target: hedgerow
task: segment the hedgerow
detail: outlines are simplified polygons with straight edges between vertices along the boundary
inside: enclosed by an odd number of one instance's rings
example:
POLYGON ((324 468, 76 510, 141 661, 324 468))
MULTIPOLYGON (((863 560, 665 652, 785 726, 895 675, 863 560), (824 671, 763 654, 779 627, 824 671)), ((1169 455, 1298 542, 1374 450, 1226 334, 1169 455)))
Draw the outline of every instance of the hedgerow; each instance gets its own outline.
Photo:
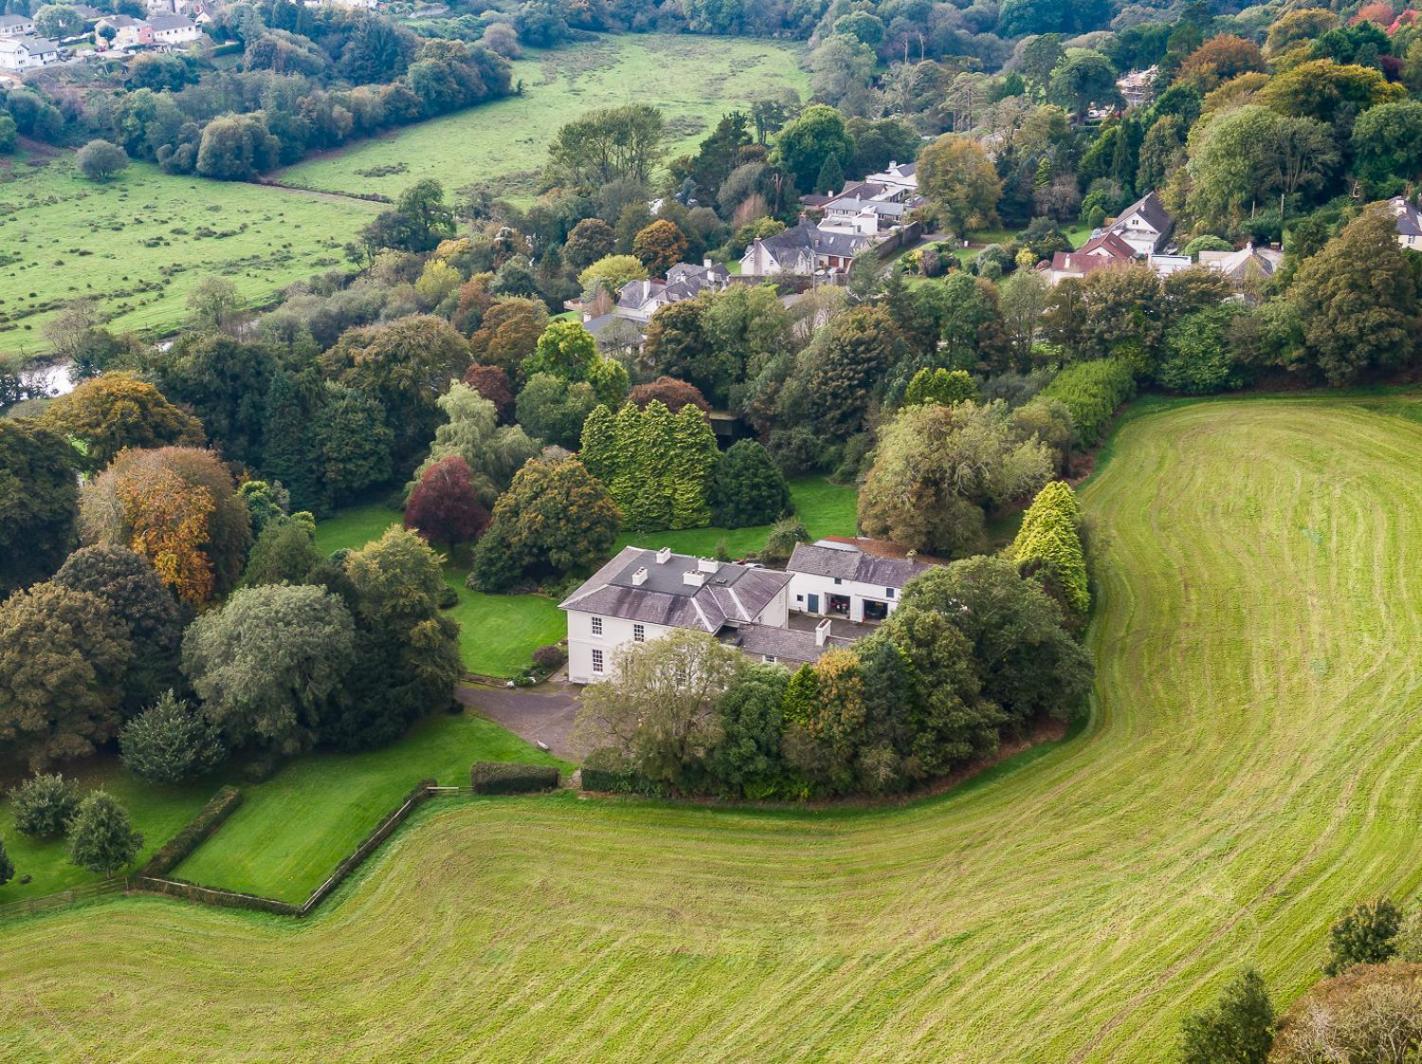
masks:
POLYGON ((1042 395, 1060 400, 1071 412, 1079 447, 1090 447, 1100 442, 1111 419, 1118 408, 1135 394, 1134 373, 1127 363, 1118 359, 1103 359, 1079 363, 1064 369, 1043 391, 1042 395))

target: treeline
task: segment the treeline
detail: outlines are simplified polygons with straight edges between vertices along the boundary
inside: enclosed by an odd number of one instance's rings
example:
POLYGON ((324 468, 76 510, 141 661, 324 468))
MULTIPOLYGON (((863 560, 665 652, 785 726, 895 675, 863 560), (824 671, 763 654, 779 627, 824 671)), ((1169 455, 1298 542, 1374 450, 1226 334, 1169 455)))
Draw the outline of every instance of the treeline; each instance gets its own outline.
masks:
POLYGON ((895 611, 872 635, 849 646, 835 646, 793 673, 780 666, 755 664, 739 651, 698 632, 678 632, 622 651, 612 678, 586 688, 574 736, 587 752, 583 783, 588 788, 759 799, 893 793, 926 783, 995 754, 1004 738, 1022 736, 1045 720, 1071 721, 1081 712, 1093 678, 1090 657, 1076 638, 1088 607, 1079 513, 1067 485, 1057 482, 1036 513, 1036 528, 1002 557, 971 557, 927 572, 909 582, 895 611), (1060 567, 1032 543, 1060 535, 1060 553, 1073 553, 1079 568, 1060 567), (1053 526, 1048 512, 1066 518, 1053 526))

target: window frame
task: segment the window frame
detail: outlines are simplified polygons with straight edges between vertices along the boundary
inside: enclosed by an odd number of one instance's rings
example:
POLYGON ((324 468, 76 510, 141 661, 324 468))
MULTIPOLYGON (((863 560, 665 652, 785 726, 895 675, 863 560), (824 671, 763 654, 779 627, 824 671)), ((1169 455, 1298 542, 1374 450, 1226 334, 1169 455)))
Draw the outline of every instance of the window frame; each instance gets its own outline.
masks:
POLYGON ((591 652, 591 669, 594 674, 603 674, 605 671, 605 662, 603 650, 599 648, 593 648, 591 652))
POLYGON ((600 616, 592 616, 590 619, 591 634, 599 637, 604 634, 604 629, 603 618, 600 616))

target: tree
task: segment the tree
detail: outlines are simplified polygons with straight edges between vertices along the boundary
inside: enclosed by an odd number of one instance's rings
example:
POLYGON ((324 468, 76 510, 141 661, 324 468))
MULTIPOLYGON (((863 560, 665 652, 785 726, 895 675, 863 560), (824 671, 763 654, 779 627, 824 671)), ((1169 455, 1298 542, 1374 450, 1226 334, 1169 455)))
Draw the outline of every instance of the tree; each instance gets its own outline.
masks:
POLYGON ((446 457, 459 456, 466 464, 472 478, 472 486, 481 505, 487 509, 525 462, 539 453, 539 441, 529 437, 521 425, 498 426, 494 405, 465 384, 455 381, 437 403, 447 420, 437 428, 427 456, 415 472, 415 476, 407 487, 407 494, 414 490, 419 479, 430 466, 446 457))
POLYGON ((585 751, 610 750, 641 777, 680 788, 697 777, 705 760, 723 737, 717 706, 744 666, 740 653, 703 632, 677 628, 659 639, 630 645, 616 656, 611 678, 586 687, 575 725, 574 741, 585 751))
POLYGON ((1403 85, 1389 82, 1380 70, 1373 67, 1336 63, 1331 60, 1323 59, 1301 63, 1272 77, 1258 95, 1259 102, 1287 116, 1315 119, 1329 125, 1339 125, 1344 136, 1350 132, 1350 116, 1374 106, 1406 99, 1407 93, 1403 85))
POLYGON ((333 347, 320 356, 322 369, 330 379, 362 392, 376 400, 384 410, 386 423, 395 441, 391 456, 398 471, 411 470, 439 423, 440 414, 436 400, 456 380, 460 379, 470 364, 470 345, 442 318, 418 315, 400 318, 387 324, 347 330, 333 347))
POLYGON ((1002 185, 991 162, 981 148, 971 138, 947 133, 921 151, 918 163, 919 190, 940 214, 950 232, 959 237, 966 237, 970 230, 990 226, 996 222, 996 206, 1002 194, 1002 185))
POLYGON ((14 790, 10 797, 16 830, 37 839, 56 839, 62 837, 79 806, 80 798, 77 784, 57 773, 34 775, 14 790))
POLYGON ((46 409, 41 419, 44 426, 76 441, 80 446, 79 463, 87 470, 102 470, 124 448, 153 448, 171 444, 198 446, 204 441, 203 427, 195 418, 170 403, 158 389, 128 373, 108 373, 79 384, 73 391, 54 400, 46 409))
POLYGON ((832 154, 827 156, 815 180, 814 189, 819 190, 823 189, 825 194, 836 194, 845 184, 844 172, 837 154, 832 154))
POLYGON ((552 183, 595 189, 620 180, 648 181, 662 153, 665 125, 660 111, 644 103, 591 111, 559 128, 549 147, 548 175, 552 183))
POLYGON ((595 261, 580 273, 578 279, 584 293, 592 293, 601 288, 614 297, 628 282, 648 278, 647 268, 638 256, 611 254, 595 261))
POLYGON ((1301 264, 1289 295, 1303 322, 1305 368, 1318 371, 1334 386, 1350 383, 1369 371, 1390 369, 1408 362, 1418 321, 1418 290, 1405 254, 1396 241, 1394 217, 1384 205, 1374 205, 1350 223, 1321 250, 1301 264))
POLYGON ((685 405, 692 405, 709 414, 711 408, 699 389, 683 380, 663 375, 650 382, 632 387, 626 399, 641 409, 654 401, 663 403, 671 413, 678 413, 685 405))
POLYGON ((95 138, 79 149, 75 156, 75 166, 84 177, 97 183, 105 183, 112 179, 128 167, 128 157, 122 148, 107 141, 95 138))
POLYGON ((1078 614, 1085 615, 1091 606, 1085 555, 1080 537, 1081 510, 1070 487, 1065 481, 1053 481, 1040 490, 1024 515, 1019 531, 1008 551, 1008 556, 1027 574, 1038 576, 1059 601, 1078 614))
POLYGON ((47 4, 38 8, 33 15, 36 29, 42 37, 58 40, 79 35, 84 32, 85 24, 83 16, 72 6, 60 4, 47 4))
POLYGON ((31 418, 0 419, 0 600, 16 589, 48 577, 63 560, 75 540, 78 490, 75 474, 77 454, 57 432, 31 418))
POLYGON ((534 351, 538 340, 548 323, 547 310, 541 302, 529 299, 513 297, 497 300, 485 313, 479 326, 470 337, 469 348, 474 361, 483 364, 491 364, 512 372, 516 371, 524 359, 534 351))
POLYGON ((594 566, 608 557, 619 528, 619 511, 604 487, 575 459, 529 461, 494 507, 491 523, 474 554, 473 575, 482 590, 502 592, 523 579, 538 579, 594 566))
POLYGON ((978 398, 978 390, 970 375, 964 370, 930 369, 925 367, 914 374, 904 392, 904 405, 917 405, 928 403, 947 405, 978 398))
POLYGON ((1256 970, 1247 969, 1225 986, 1213 1007, 1187 1016, 1182 1026, 1180 1055, 1184 1064, 1266 1064, 1273 1041, 1275 1025, 1274 1010, 1262 978, 1256 970))
POLYGON ((311 578, 324 560, 314 543, 314 523, 307 513, 292 517, 282 517, 267 523, 256 539, 243 572, 240 586, 247 587, 283 583, 302 584, 319 582, 311 578))
POLYGON ((580 381, 571 384, 551 374, 539 373, 532 376, 517 397, 517 421, 531 433, 547 442, 568 448, 576 447, 585 419, 599 403, 596 394, 588 383, 580 381))
POLYGON ((242 307, 242 301, 234 283, 225 278, 209 276, 199 281, 188 294, 186 301, 192 323, 198 330, 219 331, 227 327, 242 307))
POLYGON ((633 252, 653 276, 664 276, 670 268, 683 260, 688 246, 686 237, 673 221, 663 218, 655 220, 637 232, 633 242, 633 252))
POLYGON ((761 799, 776 796, 787 782, 781 747, 783 720, 781 709, 788 680, 785 670, 775 665, 752 665, 743 663, 716 704, 715 712, 720 721, 721 737, 706 760, 708 772, 719 789, 728 796, 761 799))
POLYGON ((614 229, 600 218, 586 218, 579 221, 569 233, 563 249, 564 260, 573 270, 582 270, 613 253, 615 241, 614 229))
POLYGON ((18 143, 18 128, 12 116, 6 113, 0 115, 0 155, 7 155, 13 153, 18 143))
POLYGON ((717 461, 715 437, 699 409, 687 405, 675 416, 656 401, 642 409, 628 403, 614 416, 606 406, 594 410, 583 426, 580 457, 588 471, 605 485, 621 511, 625 527, 636 530, 654 530, 699 527, 709 524, 708 492, 717 461))
POLYGON ((267 422, 266 399, 278 361, 266 344, 245 342, 213 331, 204 335, 183 338, 164 355, 154 374, 165 395, 190 410, 199 418, 211 442, 230 460, 258 468, 264 464, 263 432, 267 422))
POLYGON ((1358 116, 1353 129, 1352 144, 1359 176, 1378 188, 1391 188, 1395 182, 1416 182, 1422 175, 1422 102, 1409 100, 1403 102, 1383 104, 1369 109, 1358 116))
POLYGON ((1207 40, 1184 60, 1177 75, 1178 82, 1192 86, 1205 94, 1222 84, 1241 74, 1267 70, 1266 64, 1258 45, 1247 39, 1231 34, 1220 34, 1207 40))
POLYGON ((588 371, 598 357, 596 343, 579 321, 559 320, 550 323, 540 336, 534 351, 522 364, 522 372, 526 380, 538 373, 548 373, 570 382, 587 379, 588 371))
POLYGON ((435 179, 422 179, 402 192, 392 210, 384 211, 360 232, 369 252, 384 248, 416 253, 433 251, 441 241, 453 237, 456 231, 453 212, 446 202, 443 186, 435 179))
POLYGON ((321 383, 314 373, 309 371, 296 376, 277 364, 272 369, 261 412, 261 471, 272 480, 280 482, 288 492, 292 503, 299 510, 317 510, 323 507, 325 494, 322 482, 320 449, 312 429, 322 398, 321 383))
POLYGON ((54 576, 54 584, 91 595, 103 602, 109 614, 127 626, 132 647, 132 660, 123 680, 124 706, 129 713, 151 703, 162 690, 178 681, 178 656, 185 614, 149 562, 133 551, 121 546, 89 546, 73 552, 54 576))
POLYGON ((982 545, 985 525, 984 506, 995 506, 1037 491, 1049 478, 1053 463, 1049 450, 1038 439, 1017 440, 1005 404, 997 402, 982 405, 969 401, 949 407, 935 404, 903 408, 884 429, 859 501, 859 523, 865 534, 890 538, 903 546, 950 556, 968 553, 982 545))
POLYGON ((0 747, 40 768, 52 761, 88 755, 117 732, 124 678, 134 651, 126 625, 97 596, 45 582, 15 593, 0 604, 0 747))
POLYGON ((713 523, 722 527, 736 528, 768 524, 787 514, 791 507, 789 490, 783 474, 774 464, 761 444, 750 440, 740 440, 724 452, 717 463, 710 491, 713 523))
POLYGON ((375 398, 359 391, 327 381, 311 427, 311 436, 317 450, 324 501, 335 506, 356 497, 372 486, 387 482, 394 473, 392 453, 394 445, 394 434, 385 422, 384 412, 375 398))
POLYGON ((280 141, 267 129, 262 112, 247 114, 228 114, 213 118, 203 128, 194 166, 199 175, 220 180, 247 181, 276 166, 280 158, 280 141))
POLYGON ((822 104, 815 104, 808 107, 796 118, 784 126, 777 137, 771 158, 790 175, 796 189, 809 193, 815 190, 814 183, 828 157, 835 156, 842 166, 853 158, 855 145, 842 116, 835 108, 822 104))
POLYGON ((808 349, 804 380, 808 391, 807 408, 816 428, 825 436, 844 438, 860 430, 873 400, 878 396, 887 370, 900 361, 904 353, 903 339, 886 309, 879 304, 860 304, 832 318, 818 345, 808 349))
POLYGON ((449 455, 426 467, 410 497, 405 509, 405 524, 407 528, 417 531, 429 541, 451 547, 475 539, 488 523, 490 515, 476 496, 468 463, 459 455, 449 455))
POLYGON ((515 397, 507 371, 497 366, 473 363, 464 375, 463 383, 494 404, 499 421, 507 423, 513 419, 515 397))
POLYGON ((1103 28, 1111 16, 1111 6, 1104 0, 1004 0, 999 15, 997 33, 1003 37, 1015 37, 1033 34, 1053 33, 1069 36, 1086 33, 1103 28))
POLYGON ((243 501, 236 496, 230 474, 213 452, 181 447, 167 447, 151 450, 127 450, 81 492, 81 523, 86 544, 128 547, 151 562, 161 579, 184 601, 196 606, 235 587, 251 543, 251 519, 243 501))
POLYGON ((1048 98, 1073 114, 1083 114, 1091 105, 1113 104, 1121 98, 1116 85, 1116 72, 1107 58, 1099 52, 1073 48, 1068 51, 1065 58, 1053 71, 1048 88, 1048 98))
POLYGON ((1165 387, 1187 394, 1206 394, 1239 386, 1242 379, 1232 357, 1231 340, 1240 311, 1236 305, 1211 307, 1186 314, 1168 328, 1165 337, 1165 354, 1155 372, 1156 380, 1165 387))
POLYGON ((125 767, 141 778, 160 784, 182 783, 203 776, 221 762, 225 753, 218 731, 198 710, 169 690, 161 695, 152 706, 126 724, 120 735, 121 756, 125 767))
POLYGON ((350 612, 339 597, 317 586, 269 585, 238 589, 223 606, 199 617, 185 634, 182 651, 183 668, 207 715, 232 749, 255 744, 289 754, 311 746, 318 735, 324 711, 339 695, 343 681, 355 662, 355 636, 350 612))
POLYGON ((0 887, 14 878, 15 873, 15 867, 8 855, 4 846, 3 840, 0 840, 0 887))
POLYGON ((143 835, 133 830, 127 811, 105 791, 97 790, 87 794, 80 804, 69 827, 69 852, 71 861, 80 867, 100 875, 111 876, 134 860, 143 845, 143 835))
POLYGON ((1324 969, 1326 975, 1336 976, 1355 964, 1381 964, 1392 958, 1396 952, 1396 939, 1402 923, 1402 913, 1389 898, 1380 898, 1373 901, 1357 905, 1332 926, 1329 937, 1329 959, 1324 969))

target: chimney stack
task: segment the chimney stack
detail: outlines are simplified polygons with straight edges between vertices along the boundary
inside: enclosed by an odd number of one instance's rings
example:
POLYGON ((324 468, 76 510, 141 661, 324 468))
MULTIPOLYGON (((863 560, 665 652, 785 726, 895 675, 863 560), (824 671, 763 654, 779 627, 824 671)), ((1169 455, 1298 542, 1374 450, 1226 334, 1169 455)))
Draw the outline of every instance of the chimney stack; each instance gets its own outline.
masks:
POLYGON ((656 563, 659 565, 666 564, 670 559, 672 553, 670 547, 663 547, 656 553, 656 563))
POLYGON ((647 581, 649 573, 646 567, 639 567, 633 575, 633 582, 634 586, 641 586, 647 581))
POLYGON ((715 559, 698 558, 698 571, 709 574, 714 574, 719 571, 720 562, 715 559))
POLYGON ((683 573, 683 581, 684 585, 698 588, 704 585, 707 576, 701 572, 693 570, 688 570, 683 573))
POLYGON ((830 634, 832 621, 828 617, 816 626, 815 631, 816 646, 820 648, 824 646, 830 634))

